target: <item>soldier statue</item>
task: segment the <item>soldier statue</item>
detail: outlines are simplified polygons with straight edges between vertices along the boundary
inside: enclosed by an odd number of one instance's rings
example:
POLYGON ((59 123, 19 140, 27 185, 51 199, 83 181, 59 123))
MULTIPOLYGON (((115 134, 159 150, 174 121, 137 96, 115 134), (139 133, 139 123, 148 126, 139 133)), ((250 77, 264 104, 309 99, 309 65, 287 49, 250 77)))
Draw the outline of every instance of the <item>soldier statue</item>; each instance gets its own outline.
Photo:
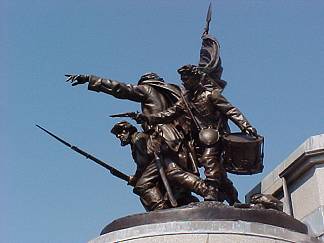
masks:
POLYGON ((137 128, 133 126, 125 120, 114 125, 111 131, 115 136, 121 140, 121 146, 131 145, 131 150, 132 156, 137 166, 134 176, 131 176, 128 183, 133 186, 134 186, 133 190, 135 194, 139 195, 142 203, 144 207, 147 211, 152 211, 154 210, 168 208, 167 202, 164 198, 164 193, 160 190, 161 186, 161 182, 159 174, 155 163, 154 162, 154 156, 148 151, 147 147, 148 135, 144 133, 137 132, 137 128))
MULTIPOLYGON (((138 132, 136 128, 126 121, 116 123, 111 131, 116 137, 120 139, 122 146, 130 145, 133 159, 137 165, 136 173, 130 178, 129 183, 134 186, 134 193, 139 195, 144 206, 149 211, 160 209, 167 208, 169 207, 163 195, 167 188, 163 188, 163 184, 167 187, 161 180, 162 175, 159 170, 155 155, 156 152, 161 145, 159 139, 142 132, 138 132)), ((202 179, 195 175, 184 170, 174 162, 167 159, 164 159, 163 163, 167 179, 172 183, 172 189, 179 189, 170 193, 177 192, 177 201, 179 206, 185 204, 198 200, 187 192, 192 191, 201 196, 206 197, 210 195, 210 189, 202 179), (186 191, 181 190, 182 188, 186 191)))
MULTIPOLYGON (((164 111, 149 115, 142 114, 136 119, 139 121, 144 121, 149 124, 167 123, 175 119, 180 116, 186 116, 191 118, 191 125, 190 134, 193 140, 199 156, 199 164, 204 167, 204 171, 208 185, 214 188, 215 192, 219 192, 220 186, 224 180, 228 182, 225 170, 222 165, 221 156, 222 150, 220 140, 220 136, 230 131, 227 122, 228 118, 235 123, 243 132, 252 136, 257 136, 256 129, 252 127, 248 121, 239 110, 230 103, 221 93, 219 89, 209 89, 203 86, 201 82, 201 74, 196 65, 185 65, 178 69, 182 81, 185 88, 185 95, 173 106, 164 111)), ((213 200, 219 200, 217 197, 213 200)))

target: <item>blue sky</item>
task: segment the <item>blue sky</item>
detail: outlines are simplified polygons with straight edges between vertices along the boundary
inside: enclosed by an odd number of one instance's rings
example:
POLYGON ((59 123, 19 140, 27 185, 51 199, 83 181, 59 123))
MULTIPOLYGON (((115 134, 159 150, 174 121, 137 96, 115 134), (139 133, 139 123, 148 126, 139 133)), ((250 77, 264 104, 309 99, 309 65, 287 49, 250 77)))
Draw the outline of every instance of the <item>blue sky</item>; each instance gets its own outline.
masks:
MULTIPOLYGON (((186 63, 198 63, 201 34, 209 1, 180 0, 176 1, 150 1, 146 0, 130 1, 71 1, 34 1, 4 0, 0 4, 0 71, 1 85, 0 106, 2 117, 0 123, 1 137, 0 190, 1 196, 0 241, 9 243, 32 242, 85 242, 97 236, 103 227, 116 218, 143 211, 138 199, 124 182, 112 176, 103 169, 55 141, 35 127, 36 122, 56 133, 72 143, 94 154, 128 174, 132 174, 135 168, 131 158, 129 148, 121 148, 118 141, 108 132, 117 120, 109 118, 109 114, 140 109, 138 104, 122 100, 117 100, 109 96, 88 91, 86 86, 72 87, 64 81, 64 74, 69 73, 93 74, 126 82, 136 83, 140 75, 149 71, 156 71, 169 82, 180 84, 176 69, 186 63)), ((324 74, 324 1, 293 0, 253 1, 213 0, 213 14, 210 32, 217 37, 221 45, 221 55, 224 69, 223 78, 229 82, 223 94, 242 111, 265 138, 265 168, 262 174, 251 176, 231 176, 239 190, 241 199, 261 179, 292 152, 296 147, 309 137, 324 132, 323 86, 324 74)))

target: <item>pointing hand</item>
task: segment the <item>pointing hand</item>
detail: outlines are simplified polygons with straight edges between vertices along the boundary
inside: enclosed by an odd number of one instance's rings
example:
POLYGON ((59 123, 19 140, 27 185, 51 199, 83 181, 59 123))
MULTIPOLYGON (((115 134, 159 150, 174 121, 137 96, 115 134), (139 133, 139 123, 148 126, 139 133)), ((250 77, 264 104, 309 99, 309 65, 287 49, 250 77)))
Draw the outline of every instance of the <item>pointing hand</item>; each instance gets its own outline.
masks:
POLYGON ((78 75, 66 74, 65 76, 67 77, 66 82, 71 82, 72 86, 75 86, 81 84, 85 84, 83 83, 89 82, 89 76, 87 75, 78 75))

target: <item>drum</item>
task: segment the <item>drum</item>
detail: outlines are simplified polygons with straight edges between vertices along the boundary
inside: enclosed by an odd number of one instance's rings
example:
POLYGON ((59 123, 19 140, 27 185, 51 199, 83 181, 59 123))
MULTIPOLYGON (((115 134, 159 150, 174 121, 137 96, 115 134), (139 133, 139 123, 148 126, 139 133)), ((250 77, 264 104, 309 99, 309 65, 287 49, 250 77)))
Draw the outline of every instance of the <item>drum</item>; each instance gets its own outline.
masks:
POLYGON ((241 133, 231 133, 233 134, 224 135, 222 139, 223 153, 222 155, 223 159, 223 164, 226 171, 230 173, 241 175, 249 175, 254 174, 261 173, 263 169, 263 149, 264 139, 262 136, 254 137, 241 133))

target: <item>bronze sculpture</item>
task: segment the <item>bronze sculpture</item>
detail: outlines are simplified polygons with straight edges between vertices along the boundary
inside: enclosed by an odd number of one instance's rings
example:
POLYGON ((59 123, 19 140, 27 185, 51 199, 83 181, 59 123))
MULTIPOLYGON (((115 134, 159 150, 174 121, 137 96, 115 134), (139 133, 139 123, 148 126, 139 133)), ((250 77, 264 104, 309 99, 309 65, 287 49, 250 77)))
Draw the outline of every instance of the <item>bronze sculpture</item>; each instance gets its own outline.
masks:
MULTIPOLYGON (((137 120, 146 122, 149 124, 168 122, 180 116, 186 116, 191 118, 190 139, 194 140, 195 147, 198 147, 197 152, 200 156, 199 163, 204 167, 205 171, 206 180, 211 187, 218 193, 222 181, 227 181, 226 173, 222 165, 221 158, 222 151, 219 137, 224 134, 229 132, 229 128, 227 124, 227 119, 231 119, 242 131, 252 136, 257 136, 256 129, 254 129, 240 111, 232 105, 221 95, 219 90, 215 89, 211 91, 204 87, 201 83, 201 75, 198 71, 196 66, 192 65, 185 65, 178 70, 181 76, 186 92, 185 96, 172 107, 164 111, 148 116, 141 114, 137 120)), ((234 189, 232 194, 235 194, 234 189)))
MULTIPOLYGON (((74 86, 88 83, 88 90, 105 93, 119 99, 125 99, 140 103, 141 107, 141 113, 132 112, 113 115, 111 117, 129 117, 142 125, 142 132, 126 121, 119 122, 110 130, 121 142, 122 146, 130 145, 133 159, 137 165, 137 169, 133 177, 124 174, 124 180, 134 187, 134 193, 139 195, 141 201, 146 210, 150 211, 185 205, 199 200, 192 193, 199 195, 206 201, 227 201, 230 206, 239 203, 237 190, 227 175, 227 170, 232 173, 244 174, 247 170, 250 174, 262 172, 262 156, 257 153, 255 161, 257 169, 251 169, 245 158, 234 162, 244 165, 243 169, 237 165, 230 167, 224 167, 225 157, 230 157, 230 153, 225 150, 224 137, 230 134, 228 120, 234 122, 243 132, 237 136, 242 137, 246 136, 253 141, 260 138, 256 130, 236 107, 235 107, 221 94, 227 83, 221 77, 223 70, 219 53, 220 46, 217 40, 209 34, 209 24, 211 20, 211 6, 209 6, 205 27, 202 37, 202 45, 200 51, 200 59, 198 65, 185 65, 178 69, 184 88, 166 82, 157 74, 152 72, 142 75, 137 84, 125 83, 92 75, 64 75, 74 86), (198 167, 204 167, 205 180, 200 177, 198 167)), ((44 129, 40 128, 66 145, 67 143, 44 129)), ((260 152, 261 143, 256 143, 256 150, 248 153, 260 152)), ((230 144, 226 149, 231 150, 230 144)), ((229 158, 229 163, 234 164, 229 158)))
MULTIPOLYGON (((211 13, 209 8, 202 40, 199 62, 194 65, 184 65, 178 69, 183 86, 167 83, 157 74, 152 72, 142 75, 137 84, 125 83, 92 75, 66 75, 67 79, 74 86, 88 85, 88 90, 105 93, 116 98, 136 102, 141 105, 141 111, 115 114, 110 116, 118 119, 110 130, 120 141, 120 145, 131 150, 132 158, 136 165, 135 174, 128 175, 65 141, 42 127, 38 127, 72 149, 107 169, 114 175, 127 182, 132 188, 147 212, 121 218, 113 221, 102 230, 101 234, 113 233, 102 238, 108 239, 116 231, 127 229, 136 233, 138 229, 152 229, 151 224, 161 227, 170 227, 172 234, 174 226, 188 225, 188 232, 196 234, 195 227, 197 221, 204 222, 203 226, 213 225, 208 231, 208 237, 217 227, 222 228, 225 220, 239 226, 239 232, 252 222, 282 227, 303 233, 307 232, 306 226, 282 212, 283 206, 281 202, 271 195, 258 194, 252 196, 248 203, 241 203, 238 198, 238 192, 226 173, 243 174, 251 174, 260 173, 263 168, 263 139, 239 109, 230 103, 222 94, 227 82, 221 79, 223 69, 219 52, 220 46, 217 40, 208 33, 211 13), (231 132, 229 125, 230 120, 241 130, 238 134, 231 132), (119 121, 121 117, 134 119, 141 127, 130 121, 119 121)), ((109 190, 109 196, 115 197, 109 190)), ((179 239, 186 238, 179 234, 179 239)))

